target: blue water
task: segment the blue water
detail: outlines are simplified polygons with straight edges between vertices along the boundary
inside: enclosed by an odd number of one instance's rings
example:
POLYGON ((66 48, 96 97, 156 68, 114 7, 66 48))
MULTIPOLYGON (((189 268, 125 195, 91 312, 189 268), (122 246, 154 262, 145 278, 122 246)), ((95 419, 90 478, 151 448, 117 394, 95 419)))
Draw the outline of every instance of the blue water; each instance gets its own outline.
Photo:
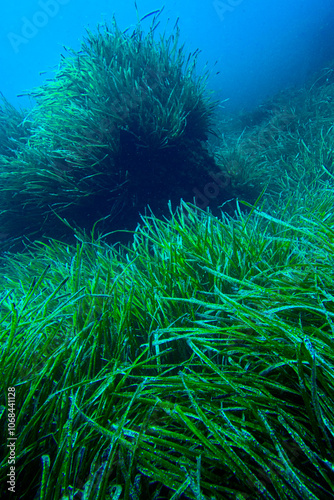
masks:
MULTIPOLYGON (((209 84, 217 93, 225 107, 233 111, 253 108, 267 97, 288 86, 301 85, 315 71, 329 64, 334 58, 334 0, 167 0, 163 1, 149 0, 137 0, 140 17, 165 5, 160 25, 165 28, 168 18, 170 29, 178 16, 182 39, 190 50, 202 49, 199 61, 199 71, 207 64, 212 71, 209 84)), ((114 13, 120 25, 123 29, 136 23, 136 11, 133 0, 93 0, 85 2, 81 0, 19 0, 1 6, 0 27, 0 90, 14 105, 29 106, 29 99, 16 96, 42 83, 51 74, 52 69, 57 67, 64 46, 78 49, 86 28, 94 29, 98 22, 110 19, 114 13)))

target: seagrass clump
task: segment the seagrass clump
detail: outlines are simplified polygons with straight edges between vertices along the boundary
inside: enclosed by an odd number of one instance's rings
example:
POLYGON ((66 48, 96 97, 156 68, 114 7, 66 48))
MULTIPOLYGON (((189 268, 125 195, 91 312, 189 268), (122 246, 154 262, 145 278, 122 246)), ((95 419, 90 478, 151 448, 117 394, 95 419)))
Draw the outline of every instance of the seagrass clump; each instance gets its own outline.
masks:
POLYGON ((95 33, 88 31, 79 51, 67 49, 53 78, 29 94, 37 104, 26 119, 31 129, 31 135, 27 144, 17 152, 8 168, 12 173, 5 187, 0 185, 0 190, 7 190, 6 219, 21 206, 21 218, 34 227, 52 219, 52 214, 56 213, 86 227, 100 217, 117 213, 120 226, 128 224, 128 217, 135 217, 148 204, 159 212, 173 197, 177 204, 181 198, 192 199, 194 185, 204 182, 205 172, 214 164, 202 143, 207 137, 214 105, 205 89, 207 74, 196 75, 197 52, 187 55, 179 41, 179 31, 177 23, 170 34, 158 35, 159 14, 157 10, 146 33, 140 21, 132 31, 122 31, 115 21, 99 26, 95 33), (15 210, 11 202, 15 194, 15 210))

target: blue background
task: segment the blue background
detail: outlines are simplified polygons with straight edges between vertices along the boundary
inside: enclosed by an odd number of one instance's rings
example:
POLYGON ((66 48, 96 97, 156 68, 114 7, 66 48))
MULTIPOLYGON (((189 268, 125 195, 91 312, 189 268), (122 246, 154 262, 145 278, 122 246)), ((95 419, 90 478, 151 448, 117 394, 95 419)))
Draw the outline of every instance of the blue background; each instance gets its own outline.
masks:
MULTIPOLYGON (((165 5, 160 25, 165 28, 168 18, 170 30, 174 25, 176 18, 180 18, 181 37, 189 51, 201 48, 198 68, 200 72, 206 65, 212 70, 209 84, 221 100, 230 99, 222 105, 232 111, 252 108, 281 89, 294 85, 300 86, 314 71, 326 66, 334 57, 334 0, 164 0, 137 0, 140 17, 165 5)), ((86 28, 95 29, 98 22, 110 19, 114 13, 119 25, 124 29, 136 23, 136 11, 133 0, 21 0, 1 6, 0 27, 0 90, 13 104, 25 107, 29 105, 29 99, 18 95, 35 87, 52 75, 51 71, 57 67, 64 46, 78 49, 86 28)), ((143 25, 147 28, 151 22, 149 18, 143 25)))

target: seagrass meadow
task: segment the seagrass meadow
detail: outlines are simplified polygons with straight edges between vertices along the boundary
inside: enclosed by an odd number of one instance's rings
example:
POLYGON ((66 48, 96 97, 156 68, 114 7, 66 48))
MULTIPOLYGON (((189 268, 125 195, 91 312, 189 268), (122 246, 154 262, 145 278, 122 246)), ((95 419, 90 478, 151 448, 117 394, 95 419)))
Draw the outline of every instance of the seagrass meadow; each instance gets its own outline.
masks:
MULTIPOLYGON (((196 164, 199 183, 205 157, 229 180, 222 191, 223 201, 234 198, 233 205, 225 203, 218 215, 179 198, 177 208, 171 199, 163 216, 148 208, 133 231, 126 231, 127 243, 113 243, 107 230, 109 218, 81 228, 68 219, 66 210, 78 203, 75 188, 89 187, 87 199, 98 189, 99 167, 119 158, 106 143, 131 132, 114 120, 111 135, 86 148, 88 136, 68 127, 67 117, 83 113, 66 101, 69 91, 77 92, 74 83, 54 95, 65 102, 50 113, 53 102, 37 105, 29 114, 15 110, 4 98, 0 114, 2 218, 9 220, 5 230, 18 239, 11 227, 16 196, 28 214, 21 226, 25 249, 1 253, 0 294, 0 437, 0 498, 8 498, 9 449, 4 445, 8 436, 8 387, 15 387, 15 498, 33 500, 334 500, 334 158, 333 153, 334 87, 333 69, 329 68, 297 92, 287 90, 248 115, 216 118, 217 137, 200 153, 201 133, 186 131, 191 110, 202 115, 207 132, 211 105, 197 97, 184 116, 182 130, 164 125, 167 139, 151 131, 136 133, 145 143, 144 154, 159 155, 160 150, 174 151, 173 141, 180 141, 180 151, 194 151, 187 169, 196 164), (48 208, 73 236, 71 240, 39 235, 32 241, 25 236, 37 226, 29 224, 30 208, 39 218, 48 208), (19 170, 30 180, 31 192, 19 185, 19 170), (44 141, 47 156, 34 161, 33 156, 44 141), (53 203, 58 191, 62 200, 71 195, 69 206, 53 203), (55 131, 61 108, 65 110, 57 141, 55 131), (78 185, 73 181, 83 170, 88 178, 78 185), (52 154, 62 166, 56 175, 52 154), (60 137, 69 137, 73 137, 60 148, 60 137), (35 113, 41 118, 41 129, 36 128, 35 113), (69 143, 76 147, 69 163, 69 143), (86 155, 87 150, 97 161, 92 165, 86 155)), ((46 85, 55 88, 67 81, 67 74, 79 73, 77 53, 65 62, 58 77, 46 85)), ((148 42, 135 35, 122 37, 115 26, 117 37, 131 48, 130 40, 148 42)), ((101 51, 100 38, 90 33, 91 46, 101 51)), ((47 100, 48 93, 39 89, 37 99, 47 100)), ((163 107, 177 97, 177 86, 163 107)), ((81 127, 92 111, 87 105, 81 127)), ((91 65, 90 56, 79 63, 91 65)), ((190 92, 199 87, 188 82, 190 92)))
MULTIPOLYGON (((334 418, 333 262, 334 248, 333 192, 328 189, 310 194, 325 197, 318 210, 298 209, 296 214, 276 218, 256 207, 248 216, 241 212, 234 218, 224 216, 219 219, 185 204, 167 221, 147 216, 136 230, 132 244, 125 247, 108 246, 102 238, 77 234, 77 245, 73 247, 55 240, 32 246, 28 251, 6 257, 2 281, 1 316, 1 369, 2 387, 16 386, 17 498, 56 499, 258 499, 334 499, 333 448, 334 418)), ((8 454, 2 447, 0 487, 5 488, 8 454)), ((6 436, 6 392, 2 392, 1 435, 6 436)))

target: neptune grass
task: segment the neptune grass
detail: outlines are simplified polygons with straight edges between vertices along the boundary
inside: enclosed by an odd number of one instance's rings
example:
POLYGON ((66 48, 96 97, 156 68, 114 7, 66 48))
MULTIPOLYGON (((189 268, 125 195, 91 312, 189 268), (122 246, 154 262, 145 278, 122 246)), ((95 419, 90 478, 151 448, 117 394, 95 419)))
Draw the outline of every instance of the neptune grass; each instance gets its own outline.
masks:
MULTIPOLYGON (((274 203, 282 201, 284 208, 292 194, 309 190, 312 186, 317 187, 327 181, 333 174, 333 122, 334 112, 333 97, 334 93, 333 74, 333 64, 315 75, 300 89, 288 89, 267 100, 252 112, 236 117, 223 117, 217 125, 222 132, 222 139, 216 143, 215 155, 218 166, 230 179, 229 192, 231 196, 237 196, 252 202, 265 186, 274 203)), ((312 204, 312 197, 307 197, 307 202, 312 204)), ((294 199, 294 207, 298 200, 294 199)), ((300 200, 301 207, 304 200, 300 200)))
POLYGON ((25 144, 29 134, 29 127, 25 120, 26 116, 25 111, 17 109, 8 101, 2 93, 0 93, 0 165, 3 166, 6 161, 15 156, 17 150, 25 144))
MULTIPOLYGON (((29 139, 22 147, 14 148, 13 158, 5 163, 0 183, 0 221, 10 235, 20 236, 52 228, 59 222, 54 213, 90 228, 97 218, 109 215, 131 219, 131 206, 136 214, 148 204, 157 203, 156 199, 170 199, 172 189, 180 192, 176 202, 182 197, 192 198, 192 184, 201 182, 214 162, 207 152, 204 142, 207 138, 215 105, 206 89, 208 73, 199 74, 196 67, 199 50, 188 55, 181 43, 178 25, 159 36, 157 33, 160 11, 152 13, 152 22, 146 31, 140 21, 132 30, 121 30, 115 20, 97 27, 95 32, 88 31, 78 51, 67 49, 53 78, 29 93, 36 104, 24 121, 29 130, 29 139)), ((129 226, 124 219, 118 229, 129 226)))
MULTIPOLYGON (((29 252, 6 256, 2 284, 7 290, 1 302, 2 386, 15 385, 17 392, 17 446, 21 494, 35 491, 38 498, 73 498, 80 493, 86 498, 152 498, 156 497, 189 498, 330 498, 333 494, 333 437, 334 433, 333 370, 332 243, 324 247, 324 238, 331 233, 331 218, 325 216, 315 232, 313 223, 320 215, 303 215, 297 226, 287 214, 281 220, 256 207, 251 214, 219 219, 185 204, 165 222, 151 215, 144 218, 134 235, 133 243, 125 247, 108 245, 100 235, 92 238, 77 234, 77 247, 56 241, 34 245, 29 252)), ((6 456, 2 456, 2 475, 6 475, 6 456)), ((1 421, 5 434, 5 413, 1 421)))

